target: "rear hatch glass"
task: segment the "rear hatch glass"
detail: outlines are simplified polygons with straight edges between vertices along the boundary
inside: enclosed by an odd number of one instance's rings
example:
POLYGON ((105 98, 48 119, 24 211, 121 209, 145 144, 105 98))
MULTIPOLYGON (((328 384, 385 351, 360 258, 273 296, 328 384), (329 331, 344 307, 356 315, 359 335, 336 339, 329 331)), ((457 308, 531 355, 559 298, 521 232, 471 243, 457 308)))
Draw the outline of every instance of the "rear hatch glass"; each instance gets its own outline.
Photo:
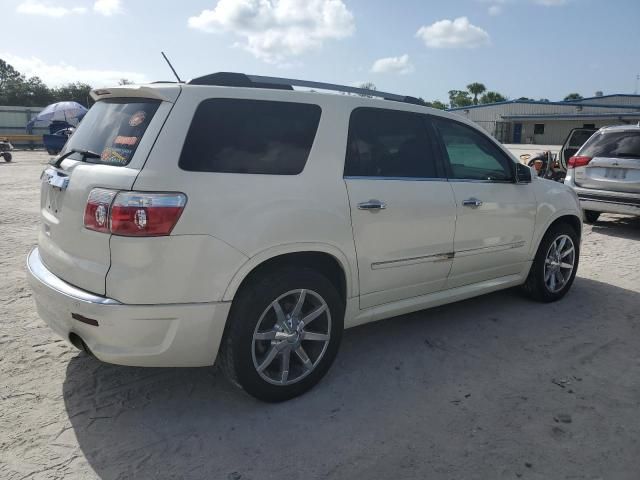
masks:
POLYGON ((600 157, 627 158, 640 158, 640 132, 634 132, 612 132, 594 136, 584 147, 580 154, 591 158, 600 157))
POLYGON ((99 154, 100 158, 88 158, 79 153, 70 154, 69 158, 77 160, 84 160, 91 163, 97 163, 120 166, 128 165, 142 137, 161 102, 154 100, 137 100, 131 103, 131 99, 108 99, 97 102, 89 111, 75 132, 69 140, 61 154, 68 152, 73 149, 89 151, 99 154))
POLYGON ((611 131, 594 135, 583 147, 578 154, 582 156, 590 157, 591 161, 584 167, 576 168, 575 177, 576 184, 582 187, 616 192, 635 193, 640 193, 640 131, 611 131))

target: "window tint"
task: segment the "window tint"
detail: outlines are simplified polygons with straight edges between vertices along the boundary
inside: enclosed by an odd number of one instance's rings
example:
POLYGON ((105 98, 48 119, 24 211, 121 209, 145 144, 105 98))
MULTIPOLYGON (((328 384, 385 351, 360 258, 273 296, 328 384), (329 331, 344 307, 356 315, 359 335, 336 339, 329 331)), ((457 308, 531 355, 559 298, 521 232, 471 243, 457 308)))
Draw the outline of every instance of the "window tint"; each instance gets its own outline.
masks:
MULTIPOLYGON (((155 100, 135 99, 107 99, 96 102, 82 120, 74 134, 70 137, 61 154, 73 149, 80 149, 87 150, 101 154, 99 159, 88 159, 87 163, 99 163, 119 166, 123 166, 129 163, 147 128, 161 103, 155 100)), ((81 160, 82 154, 72 154, 70 158, 81 160)))
POLYGON ((358 108, 351 113, 347 154, 344 176, 433 178, 438 177, 431 141, 427 133, 426 118, 422 115, 408 112, 371 108, 358 108))
POLYGON ((573 132, 569 141, 569 147, 579 148, 592 136, 595 131, 585 130, 577 130, 573 132))
POLYGON ((486 136, 470 127, 450 120, 436 119, 434 122, 442 138, 450 164, 452 178, 459 179, 509 181, 513 178, 512 167, 512 161, 486 136))
POLYGON ((207 99, 198 106, 187 135, 178 166, 185 170, 211 172, 290 175, 298 174, 303 170, 315 137, 321 113, 320 107, 316 105, 295 103, 252 100, 226 99, 207 99))
POLYGON ((580 151, 580 155, 591 157, 625 157, 640 158, 640 132, 608 132, 594 135, 583 147, 580 151))

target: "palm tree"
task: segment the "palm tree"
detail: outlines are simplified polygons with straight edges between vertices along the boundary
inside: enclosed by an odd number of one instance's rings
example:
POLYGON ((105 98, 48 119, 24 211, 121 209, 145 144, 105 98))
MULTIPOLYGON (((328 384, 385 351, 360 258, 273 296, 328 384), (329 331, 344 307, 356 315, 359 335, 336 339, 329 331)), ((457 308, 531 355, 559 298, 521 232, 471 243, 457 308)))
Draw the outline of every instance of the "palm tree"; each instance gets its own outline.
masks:
POLYGON ((473 101, 474 105, 478 105, 478 95, 479 95, 486 91, 486 88, 484 84, 476 82, 475 82, 468 85, 467 84, 467 89, 468 89, 470 93, 474 95, 473 101))

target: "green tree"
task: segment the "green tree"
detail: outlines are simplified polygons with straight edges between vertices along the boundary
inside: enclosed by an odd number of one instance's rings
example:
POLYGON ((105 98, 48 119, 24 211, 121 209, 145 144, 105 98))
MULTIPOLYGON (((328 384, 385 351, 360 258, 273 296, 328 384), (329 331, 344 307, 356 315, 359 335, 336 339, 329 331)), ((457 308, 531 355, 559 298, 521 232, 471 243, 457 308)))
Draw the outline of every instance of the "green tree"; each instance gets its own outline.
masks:
MULTIPOLYGON (((361 84, 356 87, 361 89, 375 91, 377 90, 377 88, 374 83, 370 82, 366 82, 361 84)), ((360 96, 365 97, 372 98, 372 96, 364 94, 359 94, 360 96)))
POLYGON ((433 108, 439 109, 442 110, 446 110, 448 107, 448 105, 438 100, 434 100, 431 104, 430 106, 433 108))
POLYGON ((93 103, 90 96, 91 86, 85 83, 79 82, 67 84, 53 90, 56 101, 74 101, 88 107, 93 103))
POLYGON ((473 100, 470 95, 468 91, 452 90, 448 91, 450 103, 451 108, 463 107, 468 106, 473 104, 473 100))
POLYGON ((501 94, 497 92, 493 91, 487 91, 480 99, 480 103, 483 104, 488 104, 507 101, 507 98, 501 94))
POLYGON ((570 101, 579 100, 583 99, 583 96, 578 93, 569 93, 564 99, 564 101, 570 101))
POLYGON ((478 96, 487 90, 484 84, 476 82, 470 84, 466 87, 469 92, 473 95, 473 101, 474 105, 478 105, 478 96))

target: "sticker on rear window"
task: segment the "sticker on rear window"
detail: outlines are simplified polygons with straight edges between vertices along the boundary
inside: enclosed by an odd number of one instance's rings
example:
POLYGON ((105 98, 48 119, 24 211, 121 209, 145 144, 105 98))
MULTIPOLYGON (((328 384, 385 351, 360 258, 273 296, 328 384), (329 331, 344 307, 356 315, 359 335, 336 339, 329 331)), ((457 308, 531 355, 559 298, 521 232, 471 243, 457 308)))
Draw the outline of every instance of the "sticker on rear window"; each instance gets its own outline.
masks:
POLYGON ((109 148, 105 148, 101 154, 101 160, 106 163, 114 164, 118 165, 127 163, 132 152, 133 149, 112 147, 107 147, 109 148))
POLYGON ((145 111, 141 110, 135 113, 130 117, 129 122, 129 126, 134 127, 141 125, 145 121, 146 117, 146 115, 145 111))
POLYGON ((120 135, 115 138, 114 142, 114 145, 122 145, 133 146, 137 143, 138 139, 138 137, 134 136, 122 136, 120 135))

